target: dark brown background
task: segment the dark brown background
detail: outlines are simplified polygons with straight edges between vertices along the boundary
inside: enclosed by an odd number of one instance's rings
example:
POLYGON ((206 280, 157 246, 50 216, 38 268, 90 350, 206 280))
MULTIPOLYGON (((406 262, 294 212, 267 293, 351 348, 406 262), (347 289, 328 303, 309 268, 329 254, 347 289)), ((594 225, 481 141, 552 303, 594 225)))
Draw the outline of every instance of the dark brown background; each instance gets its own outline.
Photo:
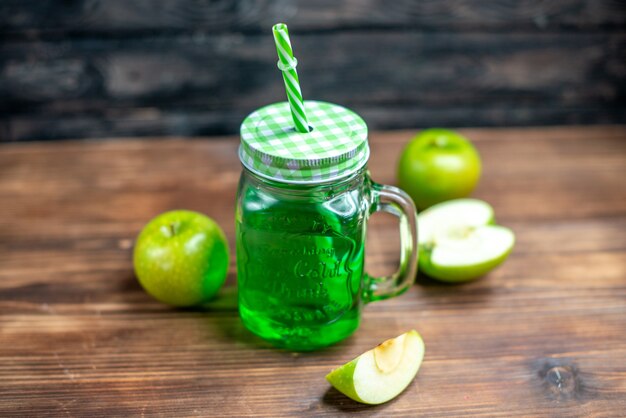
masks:
POLYGON ((488 126, 617 123, 626 122, 626 2, 613 0, 485 0, 358 1, 316 0, 241 0, 237 1, 157 0, 3 0, 0 4, 0 139, 5 141, 112 136, 233 134, 247 112, 268 103, 284 99, 270 28, 273 23, 284 20, 290 26, 305 97, 331 101, 351 107, 364 116, 372 129, 411 128, 426 126, 488 126))

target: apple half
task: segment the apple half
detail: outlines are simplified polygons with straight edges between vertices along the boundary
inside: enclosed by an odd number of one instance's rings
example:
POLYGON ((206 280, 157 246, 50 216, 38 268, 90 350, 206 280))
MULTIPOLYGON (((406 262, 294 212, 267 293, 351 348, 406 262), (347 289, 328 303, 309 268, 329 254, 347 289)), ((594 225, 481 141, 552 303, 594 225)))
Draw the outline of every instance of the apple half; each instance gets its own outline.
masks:
POLYGON ((362 354, 353 360, 330 372, 326 377, 329 383, 345 395, 356 401, 367 404, 380 404, 391 400, 403 391, 411 383, 418 371, 422 362, 425 350, 425 346, 421 337, 416 331, 412 330, 392 339, 387 340, 376 347, 362 354))
POLYGON ((515 239, 514 233, 510 229, 495 225, 494 210, 488 203, 477 199, 455 199, 432 206, 418 215, 419 238, 420 244, 419 267, 422 272, 433 278, 448 282, 462 282, 474 279, 487 273, 500 264, 508 257, 514 245, 515 239))

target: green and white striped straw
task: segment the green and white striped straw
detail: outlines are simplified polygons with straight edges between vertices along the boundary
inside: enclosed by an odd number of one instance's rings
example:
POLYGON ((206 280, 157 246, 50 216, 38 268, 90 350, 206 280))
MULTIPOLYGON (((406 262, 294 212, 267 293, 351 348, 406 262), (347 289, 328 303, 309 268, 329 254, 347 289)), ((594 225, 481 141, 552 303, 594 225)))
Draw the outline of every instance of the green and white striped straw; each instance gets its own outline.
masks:
POLYGON ((289 103, 295 127, 298 132, 305 133, 309 133, 309 127, 298 77, 296 69, 297 61, 293 54, 288 32, 287 25, 283 23, 279 23, 274 25, 272 29, 279 59, 278 66, 282 73, 289 103))

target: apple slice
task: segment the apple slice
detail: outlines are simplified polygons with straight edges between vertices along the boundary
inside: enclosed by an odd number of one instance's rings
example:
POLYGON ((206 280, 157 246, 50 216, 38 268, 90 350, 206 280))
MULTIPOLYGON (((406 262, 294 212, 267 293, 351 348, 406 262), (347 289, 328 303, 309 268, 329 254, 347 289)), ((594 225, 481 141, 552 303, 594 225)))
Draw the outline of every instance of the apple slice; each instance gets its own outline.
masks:
POLYGON ((503 262, 508 256, 514 246, 515 236, 510 229, 495 225, 493 208, 485 202, 475 199, 457 199, 435 205, 418 215, 420 249, 419 266, 421 271, 433 278, 448 282, 463 282, 482 276, 503 262))
POLYGON ((425 345, 420 335, 413 330, 386 341, 349 362, 330 372, 326 377, 329 383, 347 396, 356 401, 367 404, 380 404, 391 400, 403 391, 413 380, 419 369, 424 355, 425 345))

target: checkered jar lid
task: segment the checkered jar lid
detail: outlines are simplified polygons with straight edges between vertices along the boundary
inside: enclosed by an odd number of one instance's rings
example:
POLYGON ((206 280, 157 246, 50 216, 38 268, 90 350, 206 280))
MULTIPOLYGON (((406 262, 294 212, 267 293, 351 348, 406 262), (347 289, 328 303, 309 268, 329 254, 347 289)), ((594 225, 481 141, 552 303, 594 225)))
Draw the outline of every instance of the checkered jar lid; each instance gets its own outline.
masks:
POLYGON ((301 133, 295 130, 288 102, 275 103, 256 110, 245 119, 241 126, 241 143, 239 149, 239 157, 244 166, 258 175, 278 181, 290 183, 313 183, 322 182, 346 176, 358 170, 368 161, 369 149, 367 141, 367 127, 363 119, 349 109, 334 104, 317 101, 305 101, 305 108, 311 131, 307 133, 301 133))

